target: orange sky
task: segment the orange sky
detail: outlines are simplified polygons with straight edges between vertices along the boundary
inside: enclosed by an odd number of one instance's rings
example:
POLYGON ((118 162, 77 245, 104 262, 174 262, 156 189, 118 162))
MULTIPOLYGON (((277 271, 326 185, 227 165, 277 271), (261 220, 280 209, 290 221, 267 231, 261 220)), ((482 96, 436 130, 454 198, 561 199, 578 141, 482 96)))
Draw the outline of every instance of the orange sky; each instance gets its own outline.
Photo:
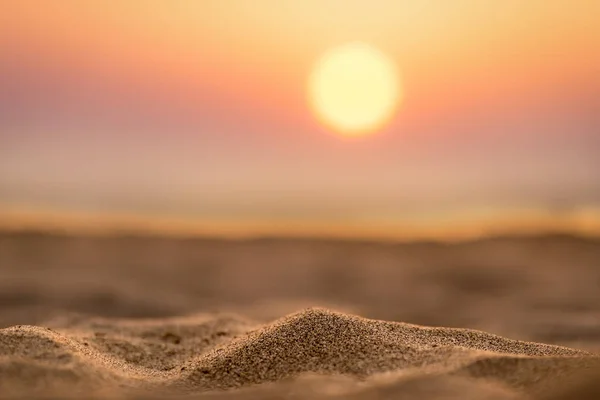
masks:
POLYGON ((588 1, 440 1, 416 2, 351 0, 169 1, 24 0, 6 5, 0 17, 0 43, 6 50, 1 54, 0 129, 0 198, 5 222, 32 211, 36 215, 133 215, 143 219, 185 219, 199 225, 222 226, 239 223, 239 230, 282 231, 281 225, 316 232, 335 225, 337 230, 392 232, 401 236, 439 220, 441 232, 454 224, 476 224, 480 210, 492 210, 495 219, 533 209, 531 216, 559 204, 578 213, 597 207, 600 200, 599 170, 600 130, 600 2, 588 1), (399 66, 406 93, 404 103, 390 125, 378 134, 351 144, 343 141, 318 124, 306 102, 306 80, 316 59, 329 48, 355 39, 371 43, 392 57, 399 66))

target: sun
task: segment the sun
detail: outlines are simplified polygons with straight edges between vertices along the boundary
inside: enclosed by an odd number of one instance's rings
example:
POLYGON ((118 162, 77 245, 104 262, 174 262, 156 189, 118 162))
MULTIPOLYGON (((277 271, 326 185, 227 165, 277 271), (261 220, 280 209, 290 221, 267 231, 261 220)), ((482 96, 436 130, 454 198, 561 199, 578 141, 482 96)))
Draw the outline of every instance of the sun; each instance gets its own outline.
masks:
POLYGON ((332 129, 345 136, 360 136, 373 133, 382 128, 393 116, 401 99, 401 91, 399 73, 393 61, 381 51, 370 45, 359 42, 353 42, 334 48, 325 53, 316 63, 309 78, 308 87, 309 102, 319 120, 332 129))

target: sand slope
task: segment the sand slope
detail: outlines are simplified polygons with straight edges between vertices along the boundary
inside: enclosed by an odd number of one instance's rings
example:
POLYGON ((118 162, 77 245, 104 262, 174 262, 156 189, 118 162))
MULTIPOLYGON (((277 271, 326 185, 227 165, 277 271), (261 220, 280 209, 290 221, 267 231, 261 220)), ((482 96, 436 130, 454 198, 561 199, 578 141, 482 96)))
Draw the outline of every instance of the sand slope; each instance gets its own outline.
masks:
POLYGON ((474 330, 426 327, 402 323, 372 320, 319 308, 311 308, 287 316, 270 323, 261 324, 233 315, 222 314, 160 319, 137 320, 86 318, 73 315, 49 321, 46 327, 19 325, 0 330, 0 393, 5 396, 87 396, 136 398, 174 396, 192 396, 248 398, 280 398, 285 395, 300 398, 410 398, 436 398, 455 395, 459 398, 534 398, 555 395, 557 388, 564 388, 584 373, 600 367, 600 358, 588 352, 564 347, 513 340, 474 330))

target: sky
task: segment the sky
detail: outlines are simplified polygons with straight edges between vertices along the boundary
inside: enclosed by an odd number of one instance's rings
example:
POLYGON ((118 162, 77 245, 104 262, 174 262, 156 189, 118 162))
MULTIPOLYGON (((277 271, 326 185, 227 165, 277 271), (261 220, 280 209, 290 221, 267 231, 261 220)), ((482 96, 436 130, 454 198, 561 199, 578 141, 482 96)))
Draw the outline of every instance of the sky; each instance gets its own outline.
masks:
POLYGON ((71 229, 92 231, 116 229, 224 235, 298 235, 376 237, 460 237, 492 232, 564 229, 600 235, 600 24, 600 2, 592 0, 461 0, 449 1, 347 0, 119 0, 24 0, 0 4, 0 226, 71 229), (326 51, 354 40, 370 44, 394 61, 401 77, 403 96, 391 121, 372 135, 348 139, 321 123, 308 103, 307 83, 315 63, 326 51))

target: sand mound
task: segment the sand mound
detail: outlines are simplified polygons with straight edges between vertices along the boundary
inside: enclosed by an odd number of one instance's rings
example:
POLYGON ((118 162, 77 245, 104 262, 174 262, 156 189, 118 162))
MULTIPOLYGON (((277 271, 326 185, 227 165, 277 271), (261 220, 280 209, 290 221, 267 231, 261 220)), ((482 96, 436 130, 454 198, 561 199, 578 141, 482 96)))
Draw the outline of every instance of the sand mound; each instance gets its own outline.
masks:
POLYGON ((515 398, 522 395, 543 396, 584 371, 600 365, 600 358, 588 352, 562 347, 513 340, 474 330, 426 327, 402 323, 372 320, 322 309, 308 309, 264 325, 230 315, 220 315, 150 320, 126 320, 90 319, 71 317, 49 323, 52 329, 32 326, 17 326, 0 330, 0 393, 6 396, 42 394, 65 395, 97 394, 144 395, 194 395, 268 398, 274 394, 293 393, 301 397, 384 398, 400 392, 433 398, 439 393, 470 393, 477 398, 515 398), (222 389, 239 389, 215 393, 206 393, 222 389))

